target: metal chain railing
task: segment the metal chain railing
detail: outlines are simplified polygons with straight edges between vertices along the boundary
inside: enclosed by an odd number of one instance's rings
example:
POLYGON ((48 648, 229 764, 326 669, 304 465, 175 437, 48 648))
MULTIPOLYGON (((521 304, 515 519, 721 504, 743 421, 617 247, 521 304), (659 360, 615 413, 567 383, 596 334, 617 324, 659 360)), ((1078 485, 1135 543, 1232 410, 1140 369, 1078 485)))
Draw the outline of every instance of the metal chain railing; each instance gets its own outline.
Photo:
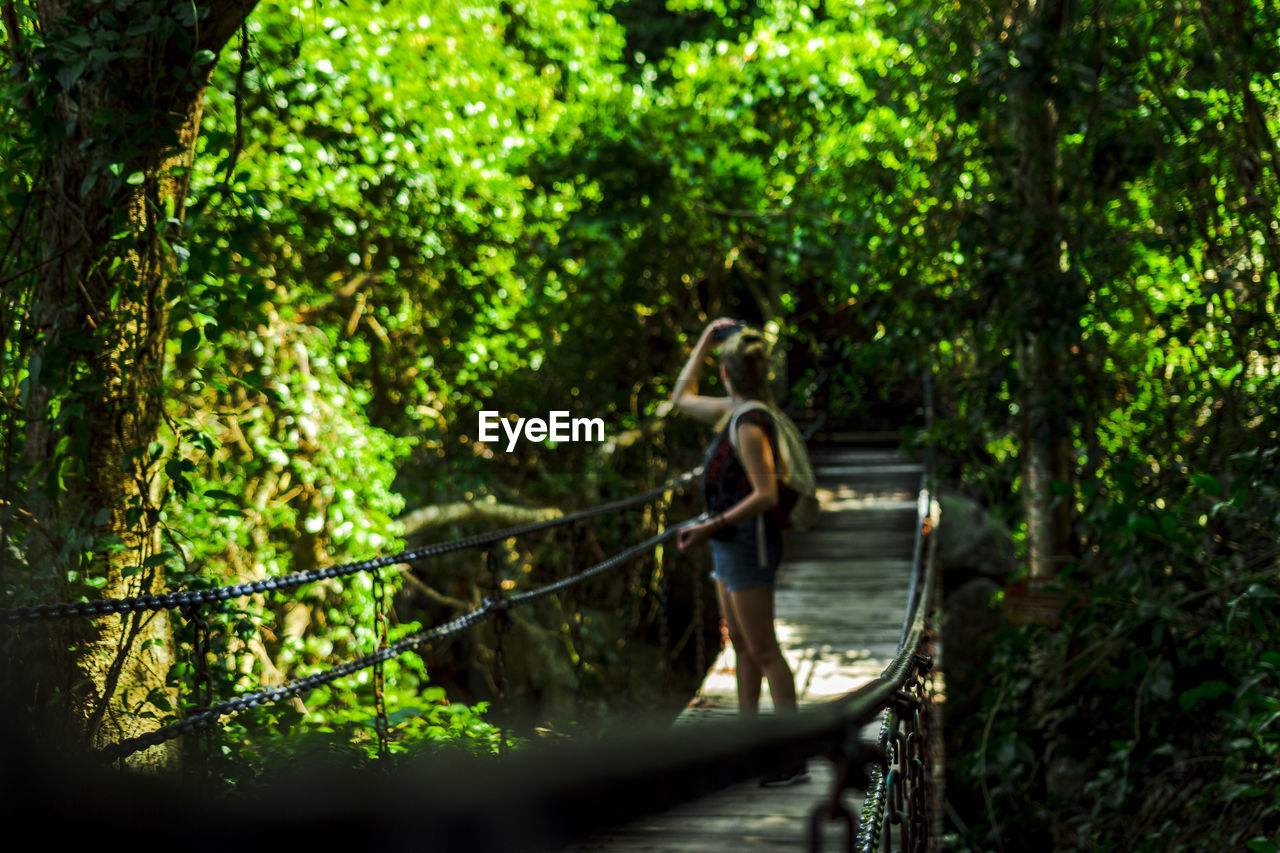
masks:
MULTIPOLYGON (((685 487, 702 474, 700 466, 646 492, 555 518, 401 552, 396 554, 224 587, 83 602, 27 606, 0 610, 0 622, 24 622, 176 609, 193 618, 194 712, 184 719, 139 736, 121 741, 100 751, 99 755, 111 761, 190 733, 204 731, 222 716, 303 693, 337 678, 373 666, 373 683, 378 751, 380 758, 388 755, 390 723, 387 717, 383 663, 412 647, 471 625, 483 618, 490 610, 501 611, 506 607, 487 601, 486 606, 433 630, 388 647, 384 609, 385 585, 381 569, 489 545, 568 524, 577 528, 579 522, 639 505, 685 487), (375 635, 378 648, 374 653, 315 676, 296 680, 284 686, 257 691, 220 704, 212 704, 212 685, 208 670, 209 640, 208 624, 200 614, 200 607, 271 591, 280 591, 326 579, 333 579, 366 572, 374 573, 375 635)), ((530 601, 579 582, 570 577, 558 584, 518 596, 518 603, 530 601)), ((612 567, 610 560, 582 574, 584 579, 612 567)), ((199 754, 208 755, 212 744, 206 740, 199 754)))
MULTIPOLYGON (((673 738, 672 753, 680 758, 656 770, 651 747, 638 749, 635 764, 668 798, 679 784, 692 791, 698 773, 717 780, 758 772, 762 763, 786 754, 827 755, 837 763, 830 797, 817 805, 810 815, 810 849, 821 850, 824 826, 834 823, 843 834, 843 849, 923 851, 932 849, 930 809, 935 805, 930 750, 932 650, 930 644, 930 624, 937 582, 934 561, 938 537, 925 534, 924 520, 933 511, 925 479, 921 487, 920 516, 907 609, 897 656, 876 681, 819 710, 768 721, 754 742, 732 742, 697 733, 697 737, 673 738), (857 732, 883 707, 879 755, 869 777, 863 774, 873 753, 857 741, 857 732), (841 795, 852 787, 867 791, 858 826, 841 795)), ((381 639, 377 652, 313 675, 212 705, 175 724, 111 746, 101 756, 112 760, 216 722, 220 717, 300 694, 438 639, 478 625, 486 618, 495 618, 498 638, 497 666, 500 695, 507 697, 504 635, 512 609, 563 592, 649 553, 653 556, 657 572, 648 585, 661 584, 666 575, 655 549, 674 538, 683 528, 707 518, 703 515, 659 532, 595 565, 543 587, 508 596, 490 564, 493 593, 474 610, 442 625, 388 643, 381 639)), ((701 578, 695 578, 694 635, 702 664, 701 578)), ((608 762, 610 778, 619 775, 613 762, 608 762)), ((599 795, 608 798, 608 787, 600 784, 599 795)), ((500 751, 505 752, 506 726, 500 751)))
POLYGON ((303 694, 333 681, 404 653, 427 642, 459 632, 480 622, 489 615, 491 603, 487 601, 483 606, 440 626, 408 636, 376 652, 306 677, 295 679, 283 685, 263 689, 215 704, 204 710, 150 732, 112 744, 99 752, 101 758, 112 761, 209 726, 222 717, 303 694))
MULTIPOLYGON (((927 447, 924 477, 919 492, 913 564, 917 568, 910 579, 906 612, 900 635, 899 655, 890 669, 898 668, 897 676, 905 676, 891 704, 884 710, 877 744, 885 760, 873 769, 864 797, 856 842, 851 848, 863 853, 873 853, 877 848, 922 853, 935 849, 937 840, 930 837, 934 826, 930 818, 935 805, 933 792, 932 735, 929 729, 933 697, 929 685, 933 672, 931 625, 937 581, 934 564, 938 541, 932 513, 932 496, 929 489, 933 468, 932 452, 927 447)), ((924 380, 925 426, 932 425, 932 378, 926 373, 924 380)))
MULTIPOLYGON (((410 635, 370 654, 317 674, 291 681, 284 685, 264 689, 213 705, 182 720, 141 735, 123 740, 100 751, 98 755, 109 762, 212 725, 221 717, 302 694, 335 680, 391 659, 431 641, 459 632, 479 623, 490 616, 503 620, 509 619, 509 610, 557 593, 625 564, 677 535, 679 531, 708 517, 704 514, 655 534, 647 539, 618 553, 594 566, 546 586, 508 597, 489 597, 477 608, 442 625, 410 635)), ((505 660, 500 659, 499 679, 505 681, 505 660)), ((500 643, 505 626, 499 632, 500 643)))
MULTIPOLYGON (((661 546, 686 526, 705 519, 704 515, 658 533, 596 565, 560 581, 506 598, 492 566, 492 551, 485 552, 495 593, 479 608, 449 622, 388 644, 384 568, 488 545, 504 540, 570 524, 577 540, 578 522, 658 499, 659 521, 665 521, 666 496, 690 483, 702 474, 699 467, 641 494, 555 518, 380 557, 237 585, 115 599, 0 609, 0 622, 99 616, 178 608, 193 619, 196 680, 194 712, 184 719, 145 734, 116 743, 98 753, 105 760, 115 760, 188 733, 206 731, 222 717, 298 695, 372 666, 378 756, 388 757, 390 727, 386 705, 384 663, 402 653, 471 627, 489 616, 495 617, 497 684, 505 720, 500 729, 500 753, 506 754, 506 705, 509 695, 503 635, 510 626, 510 609, 569 588, 661 546), (200 606, 364 572, 373 573, 375 652, 328 670, 214 704, 208 668, 209 644, 208 624, 199 615, 200 606)), ((626 633, 623 654, 628 697, 631 691, 631 648, 629 635, 641 619, 637 573, 632 563, 628 568, 626 633)), ((666 573, 660 554, 653 553, 654 563, 643 594, 652 596, 658 587, 663 652, 660 667, 667 668, 666 573)), ((705 667, 701 584, 695 576, 695 639, 698 669, 705 667)), ((579 647, 576 665, 581 690, 582 655, 579 647)))
POLYGON ((921 654, 916 657, 913 673, 883 715, 878 742, 885 757, 884 763, 874 768, 861 811, 856 849, 860 853, 873 853, 877 849, 921 853, 930 850, 930 816, 933 803, 933 771, 929 749, 932 736, 928 724, 932 700, 928 685, 934 662, 929 656, 921 654))
POLYGON ((633 683, 633 638, 638 628, 639 620, 638 614, 639 608, 638 573, 634 561, 627 566, 625 582, 625 597, 621 639, 622 647, 623 693, 624 706, 629 712, 634 706, 633 683))

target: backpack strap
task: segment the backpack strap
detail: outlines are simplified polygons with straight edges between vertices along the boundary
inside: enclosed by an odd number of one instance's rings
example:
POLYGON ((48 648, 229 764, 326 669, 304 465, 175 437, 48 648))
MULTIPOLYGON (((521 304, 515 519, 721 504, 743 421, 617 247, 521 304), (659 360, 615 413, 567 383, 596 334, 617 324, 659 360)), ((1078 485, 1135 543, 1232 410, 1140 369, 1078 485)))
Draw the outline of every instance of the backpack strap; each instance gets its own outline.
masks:
MULTIPOLYGON (((772 408, 760 401, 750 400, 734 410, 729 420, 728 430, 732 448, 740 463, 742 462, 737 431, 741 417, 751 411, 756 410, 765 412, 773 423, 773 434, 771 443, 775 458, 775 474, 779 452, 777 419, 773 416, 772 408)), ((767 535, 765 513, 760 513, 757 517, 756 533, 757 539, 758 565, 763 569, 767 564, 767 535)))
POLYGON ((778 441, 776 419, 770 406, 760 401, 752 400, 740 406, 732 412, 728 428, 731 446, 741 462, 737 430, 741 417, 751 411, 762 411, 769 415, 774 424, 774 433, 772 443, 776 446, 778 441))

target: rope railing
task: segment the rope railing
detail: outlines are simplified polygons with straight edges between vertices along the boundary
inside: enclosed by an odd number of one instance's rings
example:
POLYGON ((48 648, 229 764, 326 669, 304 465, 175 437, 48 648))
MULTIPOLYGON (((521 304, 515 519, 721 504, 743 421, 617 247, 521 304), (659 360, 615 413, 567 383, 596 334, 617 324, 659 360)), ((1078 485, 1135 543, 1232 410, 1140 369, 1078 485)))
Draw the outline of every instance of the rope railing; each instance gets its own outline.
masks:
POLYGON ((391 555, 300 572, 278 577, 202 590, 182 590, 156 594, 81 602, 34 605, 0 609, 0 622, 21 622, 80 617, 95 617, 153 610, 176 610, 187 611, 205 604, 218 603, 271 591, 282 591, 318 581, 343 577, 473 549, 594 518, 646 503, 669 492, 682 489, 701 475, 700 466, 643 493, 554 518, 506 528, 457 540, 401 551, 391 555))

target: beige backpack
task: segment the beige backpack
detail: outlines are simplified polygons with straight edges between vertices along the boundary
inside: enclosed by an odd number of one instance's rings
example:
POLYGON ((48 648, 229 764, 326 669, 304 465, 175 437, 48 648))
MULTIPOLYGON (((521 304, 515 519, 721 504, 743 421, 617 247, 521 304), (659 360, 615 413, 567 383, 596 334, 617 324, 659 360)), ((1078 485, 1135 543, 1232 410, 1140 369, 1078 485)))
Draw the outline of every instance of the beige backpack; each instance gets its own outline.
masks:
POLYGON ((740 417, 751 410, 760 410, 770 415, 775 426, 776 442, 780 459, 775 461, 779 483, 779 504, 776 513, 783 529, 802 530, 810 528, 816 521, 820 508, 816 493, 816 483, 804 439, 793 421, 777 408, 760 401, 750 401, 735 409, 730 419, 729 434, 735 454, 739 452, 737 428, 740 417))

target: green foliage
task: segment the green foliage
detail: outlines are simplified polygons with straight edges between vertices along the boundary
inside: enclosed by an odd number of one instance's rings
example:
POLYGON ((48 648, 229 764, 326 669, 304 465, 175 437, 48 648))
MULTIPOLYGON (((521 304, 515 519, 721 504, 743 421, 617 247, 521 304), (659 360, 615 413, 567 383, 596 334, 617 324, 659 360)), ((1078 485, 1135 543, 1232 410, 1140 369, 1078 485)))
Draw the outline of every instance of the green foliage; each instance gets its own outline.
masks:
POLYGON ((1014 520, 1029 443, 1067 437, 1071 481, 1055 483, 1056 500, 1072 507, 1074 567, 1062 581, 1079 601, 1062 631, 1006 637, 987 676, 995 681, 980 719, 960 722, 973 751, 958 760, 978 805, 964 819, 984 825, 971 842, 1076 849, 1196 849, 1202 838, 1231 838, 1238 846, 1275 835, 1275 814, 1243 791, 1265 790, 1266 726, 1276 625, 1267 612, 1277 557, 1272 540, 1242 534, 1269 516, 1268 477, 1240 466, 1276 443, 1275 204, 1275 135, 1280 105, 1274 87, 1251 85, 1234 70, 1247 55, 1254 79, 1273 78, 1280 63, 1271 39, 1275 10, 1246 2, 1228 23, 1195 4, 1101 6, 945 3, 896 5, 876 22, 905 48, 879 79, 880 92, 932 140, 913 189, 887 193, 902 255, 877 252, 869 261, 898 298, 881 303, 879 346, 927 339, 943 376, 934 438, 952 475, 1014 520))
MULTIPOLYGON (((192 167, 138 165, 169 141, 152 132, 155 114, 120 106, 72 129, 56 99, 123 84, 120 27, 149 49, 182 51, 204 6, 144 14, 144 4, 89 4, 99 17, 37 28, 32 6, 16 3, 23 49, 4 54, 0 109, 0 282, 0 437, 5 605, 102 595, 105 579, 84 567, 107 554, 133 584, 163 569, 168 587, 216 586, 386 553, 406 543, 395 521, 407 508, 489 499, 569 509, 646 484, 696 458, 700 437, 690 425, 653 426, 690 336, 714 315, 764 323, 786 345, 791 381, 829 369, 832 413, 854 427, 899 426, 923 369, 938 374, 939 419, 930 435, 948 472, 1016 522, 1027 445, 1060 438, 1072 451, 1056 498, 1071 507, 1077 560, 1065 581, 1080 601, 1063 631, 1007 637, 967 768, 995 805, 988 829, 1085 848, 1178 844, 1178 821, 1265 850, 1275 745, 1274 497, 1277 379, 1277 75, 1276 10, 1252 1, 1221 17, 1194 3, 1046 3, 577 0, 308 3, 260 6, 220 55, 192 53, 172 74, 189 88, 215 59, 192 167), (85 139, 74 188, 127 219, 133 199, 189 178, 185 213, 154 203, 142 220, 111 222, 89 266, 107 295, 92 329, 76 294, 63 306, 36 303, 32 272, 49 252, 37 213, 48 200, 48 153, 75 131, 85 139), (39 501, 82 476, 104 376, 146 366, 164 379, 138 398, 163 402, 162 426, 119 451, 141 483, 132 499, 59 522, 54 560, 37 560, 39 501), (511 453, 475 440, 480 408, 535 415, 554 407, 605 418, 611 437, 649 425, 636 445, 529 447, 511 453), (139 282, 128 262, 154 239, 169 270, 156 366, 124 346, 101 355, 104 340, 135 341, 139 282), (66 432, 33 467, 29 443, 44 417, 66 432), (158 549, 129 535, 158 528, 158 549)), ((373 649, 376 602, 368 576, 213 611, 216 697, 315 672, 373 649)), ((466 648, 392 665, 388 694, 399 754, 458 740, 481 752, 494 745, 481 694, 458 688, 489 663, 480 631, 466 648)), ((520 678, 528 694, 563 697, 575 662, 600 695, 616 687, 620 630, 608 617, 624 593, 603 583, 585 600, 548 605, 518 629, 520 678), (585 654, 554 627, 578 611, 585 654)), ((253 774, 312 739, 367 761, 370 684, 356 676, 292 705, 255 710, 233 721, 218 746, 253 774)), ((537 585, 560 575, 573 546, 561 535, 505 545, 495 574, 471 554, 414 569, 413 582, 390 576, 394 636, 448 617, 498 584, 537 585)), ((637 525, 607 522, 591 528, 593 555, 612 551, 637 525)), ((479 528, 469 521, 413 534, 442 539, 479 528)), ((184 708, 157 693, 147 714, 180 715, 184 708)), ((190 662, 180 660, 171 683, 189 685, 190 662)), ((193 639, 179 627, 180 659, 193 639)))
POLYGON ((1280 826, 1280 810, 1269 794, 1280 780, 1275 761, 1280 742, 1279 668, 1275 540, 1268 530, 1280 504, 1275 486, 1279 456, 1273 450, 1240 455, 1229 464, 1230 490, 1220 495, 1216 477, 1200 475, 1141 485, 1131 480, 1092 501, 1089 516, 1096 540, 1070 581, 1076 597, 1062 629, 1023 632, 1006 638, 991 665, 987 707, 980 718, 954 723, 971 728, 979 749, 961 759, 961 772, 985 789, 991 803, 988 827, 1006 839, 1052 837, 1055 849, 1196 850, 1212 837, 1228 848, 1243 848, 1250 840, 1273 837, 1280 826))

